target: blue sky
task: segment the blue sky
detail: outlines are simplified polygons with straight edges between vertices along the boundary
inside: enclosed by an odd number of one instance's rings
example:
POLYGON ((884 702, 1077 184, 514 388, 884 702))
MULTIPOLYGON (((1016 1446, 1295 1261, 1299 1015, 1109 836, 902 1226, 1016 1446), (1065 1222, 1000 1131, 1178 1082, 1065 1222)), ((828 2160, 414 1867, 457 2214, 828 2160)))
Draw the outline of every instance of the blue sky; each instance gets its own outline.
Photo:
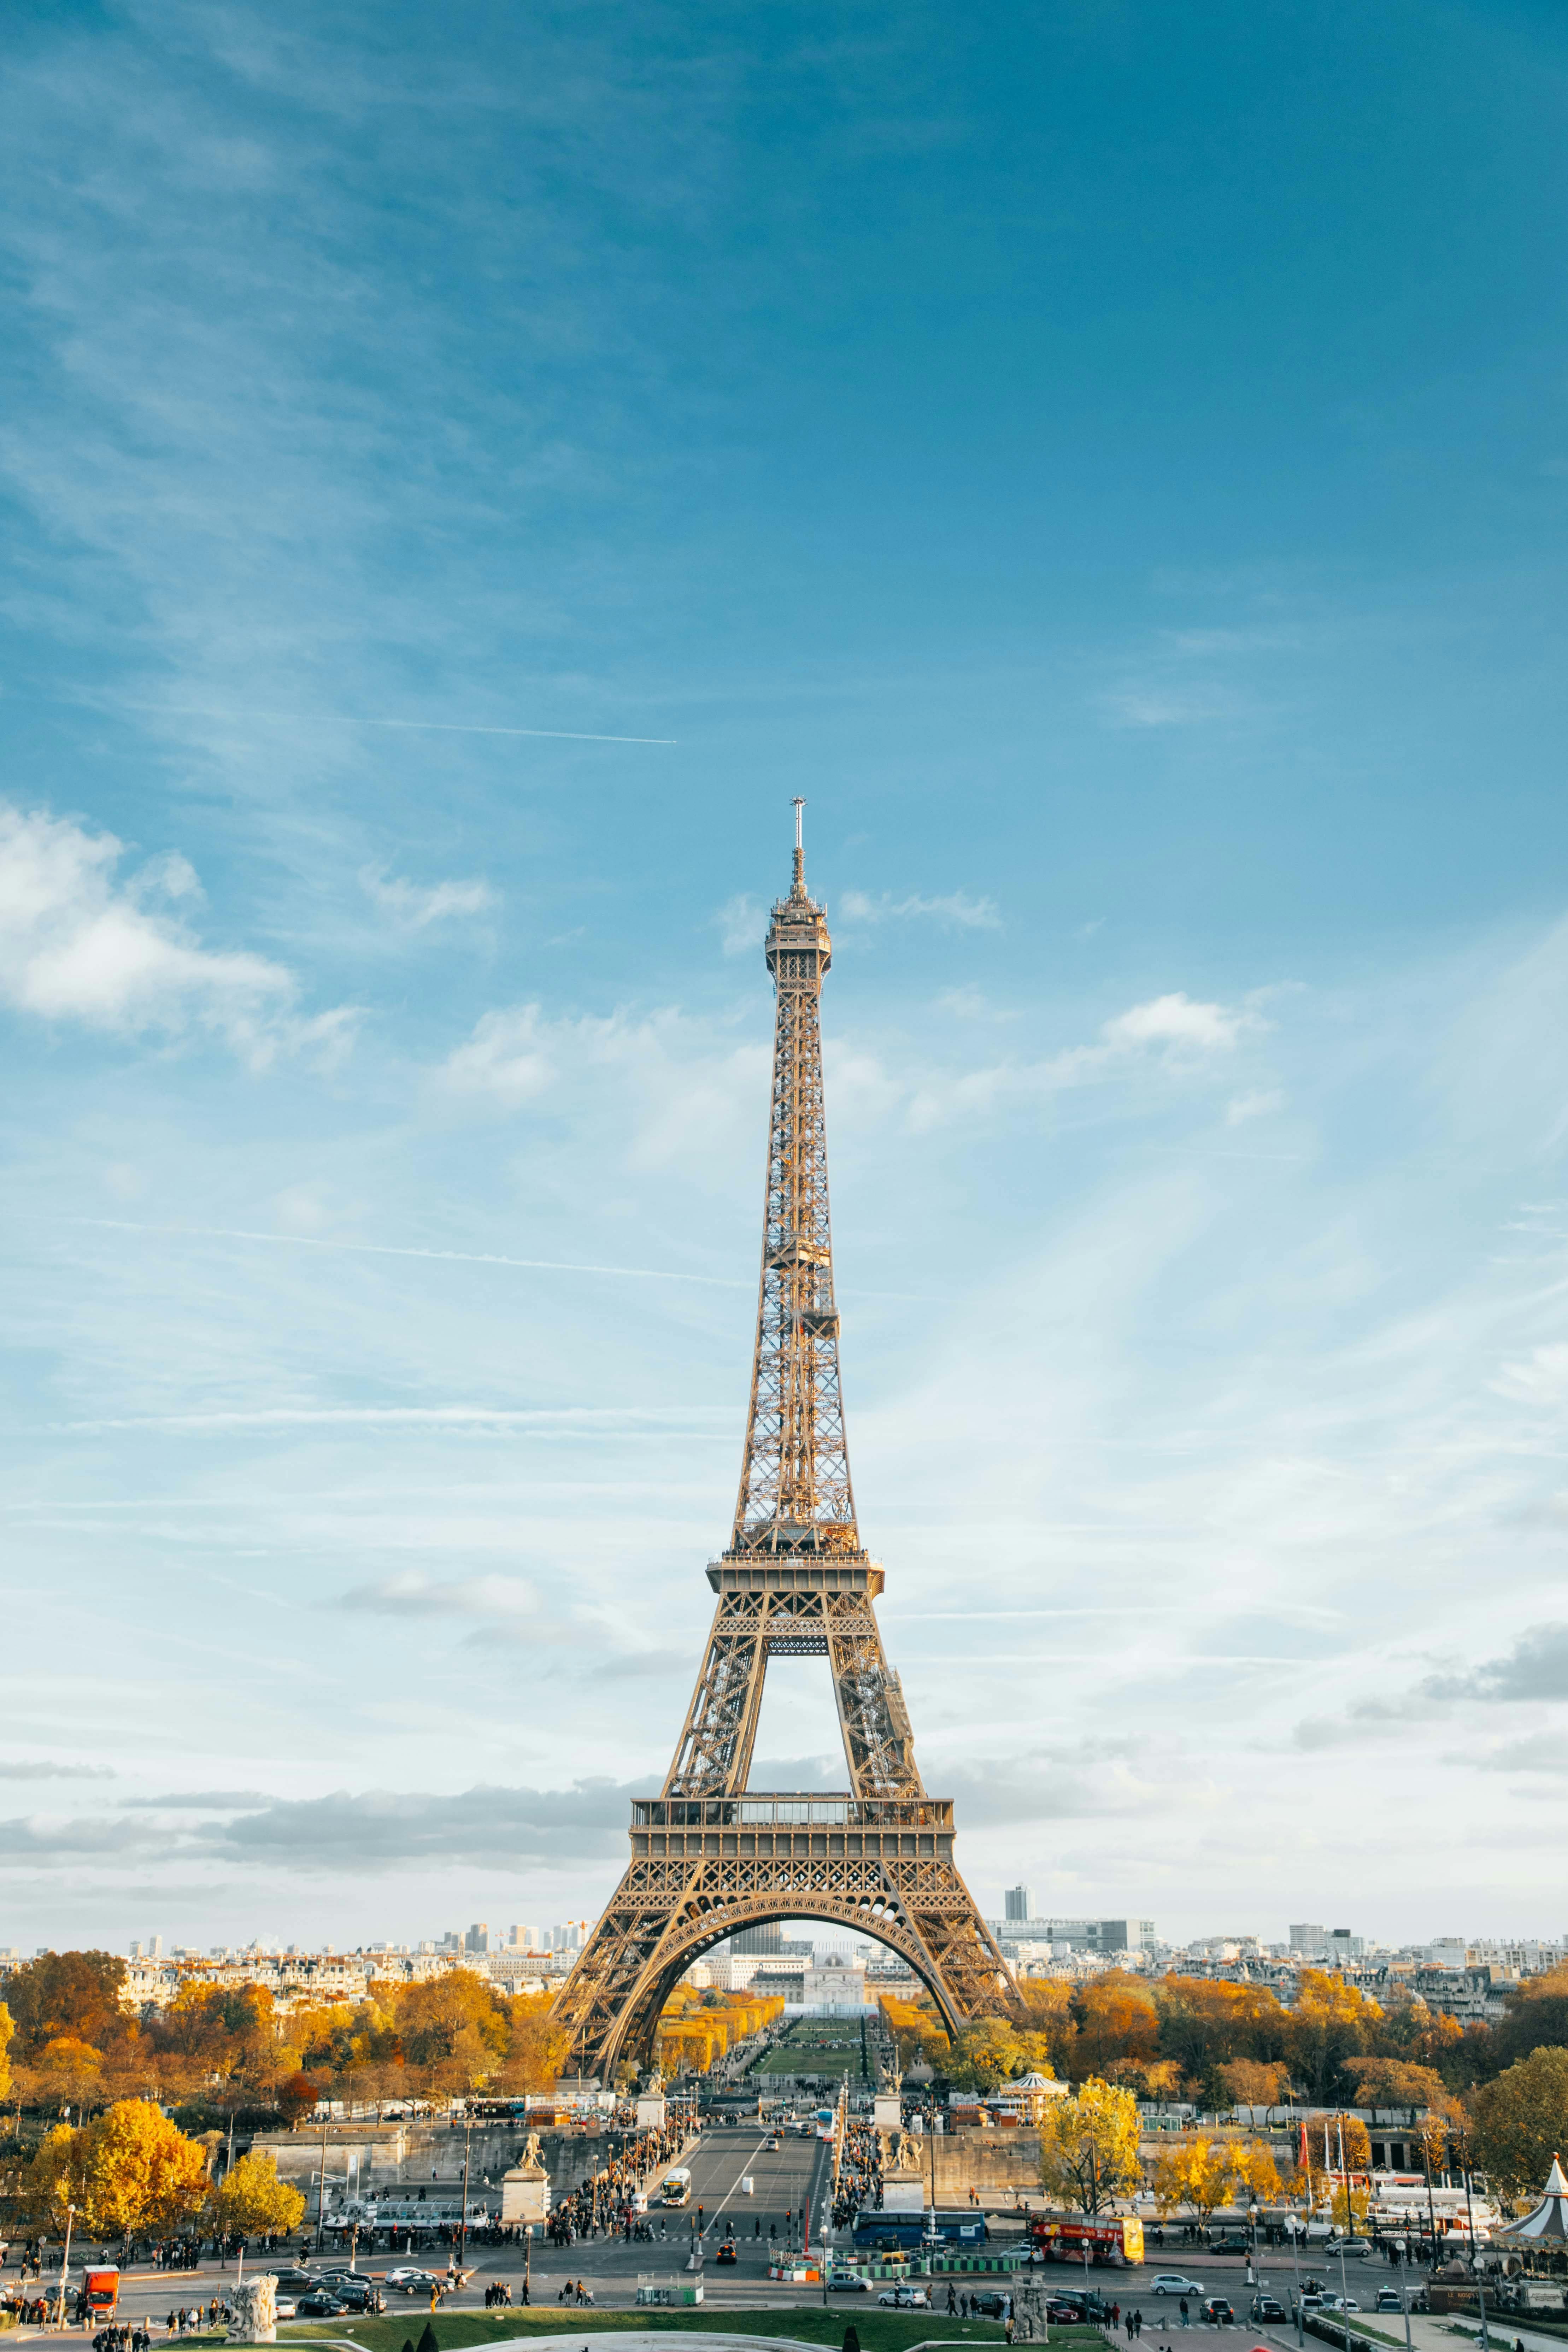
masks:
MULTIPOLYGON (((681 1718, 737 1475, 758 1238, 769 1019, 761 909, 787 878, 790 797, 806 795, 809 879, 830 909, 829 1115, 852 1460, 929 1784, 961 1802, 966 1869, 986 1908, 1022 1874, 1042 1906, 1275 1935, 1302 1916, 1390 1936, 1561 1929, 1564 1624, 1568 800, 1563 792, 1568 32, 1547 6, 1105 5, 550 9, 152 3, 7 12, 0 351, 0 945, 5 1577, 12 1669, 0 1752, 0 1941, 359 1937, 593 1913, 613 1883, 628 1790, 661 1777, 681 1718)), ((826 1698, 802 1670, 763 1727, 774 1767, 833 1783, 826 1698)))

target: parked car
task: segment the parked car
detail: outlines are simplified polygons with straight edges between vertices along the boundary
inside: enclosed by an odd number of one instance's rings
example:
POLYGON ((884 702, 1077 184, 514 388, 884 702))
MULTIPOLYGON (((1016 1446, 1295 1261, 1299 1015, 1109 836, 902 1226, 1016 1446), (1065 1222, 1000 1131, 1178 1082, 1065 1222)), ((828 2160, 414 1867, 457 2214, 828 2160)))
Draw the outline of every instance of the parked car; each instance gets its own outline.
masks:
POLYGON ((1337 2314, 1359 2312, 1361 2308, 1358 2300, 1344 2294, 1327 2293, 1318 2299, 1318 2308, 1326 2313, 1337 2314))
POLYGON ((1346 2238, 1336 2246, 1335 2250, 1348 2256, 1363 2258, 1371 2256, 1373 2252, 1373 2247, 1370 2240, 1352 2236, 1346 2238))
POLYGON ((1405 2306, 1405 2296, 1397 2287, 1383 2286, 1377 2290, 1374 2305, 1376 2312, 1402 2312, 1405 2306))
POLYGON ((289 2266, 274 2273, 279 2290, 294 2294, 312 2291, 319 2282, 318 2275, 300 2266, 289 2266))
POLYGON ((356 2312, 380 2314, 386 2309, 385 2297, 374 2281, 361 2277, 352 2278, 345 2277, 330 2283, 328 2289, 349 2309, 356 2312))
POLYGON ((1082 2317, 1082 2305, 1066 2301, 1053 2294, 1047 2297, 1045 2307, 1045 2315, 1048 2324, 1079 2324, 1082 2317))
POLYGON ((387 2288, 408 2295, 427 2294, 431 2287, 444 2284, 437 2275, 425 2269, 412 2266, 403 2266, 387 2271, 384 2283, 387 2288))
POLYGON ((1152 2283, 1150 2291, 1155 2295, 1184 2295, 1191 2297, 1202 2297, 1203 2287, 1196 2282, 1178 2273, 1158 2273, 1152 2283))
POLYGON ((879 2305, 903 2309, 930 2309, 929 2294, 924 2287, 900 2283, 879 2294, 878 2300, 879 2305))
POLYGON ((1249 2309, 1249 2317, 1255 2324, 1287 2320, 1288 2315, 1283 2305, 1271 2294, 1258 2293, 1254 2295, 1249 2309))
POLYGON ((1203 2323, 1211 2326, 1225 2326, 1234 2324, 1235 2316, 1233 2307, 1225 2297, 1209 2297, 1203 2301, 1200 2315, 1203 2323))
POLYGON ((1012 2298, 1010 2294, 994 2291, 983 2290, 970 2294, 970 2305, 972 2314, 1000 2319, 1006 2318, 1012 2305, 1012 2298))
POLYGON ((868 2293, 871 2291, 869 2282, 853 2272, 839 2270, 830 2272, 827 2282, 828 2290, 837 2292, 868 2293))
POLYGON ((1073 2321, 1079 2324, 1100 2323, 1108 2316, 1109 2304, 1095 2291, 1052 2287, 1048 2291, 1052 2302, 1061 2306, 1073 2321))
POLYGON ((299 2299, 296 2308, 298 2316, 305 2318, 329 2318, 342 2315, 347 2312, 348 2306, 332 2294, 319 2288, 299 2299))

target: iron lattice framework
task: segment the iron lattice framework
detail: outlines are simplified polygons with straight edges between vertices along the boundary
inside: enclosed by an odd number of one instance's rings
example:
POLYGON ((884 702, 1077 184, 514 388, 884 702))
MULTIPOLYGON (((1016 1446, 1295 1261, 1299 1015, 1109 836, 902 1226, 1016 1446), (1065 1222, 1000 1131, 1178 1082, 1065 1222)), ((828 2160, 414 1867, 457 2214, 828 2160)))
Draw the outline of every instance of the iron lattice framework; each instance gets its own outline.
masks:
POLYGON ((888 1666, 873 1607, 885 1576, 858 1541, 841 1395, 829 1213, 818 1000, 832 952, 824 911, 805 892, 797 801, 794 879, 788 898, 774 904, 765 952, 777 996, 763 1242, 753 1369, 741 1483, 730 1549, 707 1570, 717 1609, 683 1730, 659 1798, 633 1803, 630 1865, 555 2003, 555 2020, 570 2029, 576 2069, 605 2077, 622 2058, 648 2063, 663 2003, 691 1960, 739 1929, 786 1918, 816 1918, 868 1933, 900 1954, 930 1990, 951 2032, 976 2014, 1013 2007, 1016 1987, 954 1864, 952 1804, 925 1794, 899 1678, 888 1666), (842 1795, 757 1793, 747 1789, 769 1657, 825 1655, 832 1675, 850 1786, 842 1795))

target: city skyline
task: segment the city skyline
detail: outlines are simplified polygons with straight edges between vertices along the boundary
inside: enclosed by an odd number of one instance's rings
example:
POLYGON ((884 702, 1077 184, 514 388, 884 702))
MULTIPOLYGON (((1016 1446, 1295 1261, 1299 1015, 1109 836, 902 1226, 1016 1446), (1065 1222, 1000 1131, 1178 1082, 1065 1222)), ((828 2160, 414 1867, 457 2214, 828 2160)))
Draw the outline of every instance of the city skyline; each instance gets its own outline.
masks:
MULTIPOLYGON (((1540 9, 1093 10, 972 27, 880 5, 830 40, 803 14, 446 23, 409 6, 24 13, 8 28, 0 236, 19 300, 5 353, 7 642, 0 717, 0 1262, 6 1721, 0 1728, 0 1941, 418 1935, 431 1917, 594 1916, 624 1858, 628 1801, 663 1779, 734 1510, 755 1293, 772 1003, 759 944, 805 794, 808 871, 835 937, 824 1027, 846 1408, 858 1512, 927 1788, 957 1804, 959 1866, 992 1916, 1019 1876, 1053 1916, 1152 1916, 1174 1937, 1238 1918, 1349 1920, 1379 1937, 1552 1935, 1564 1780, 1568 802, 1561 784, 1564 336, 1555 236, 1568 33, 1540 9)), ((841 1787, 837 1720, 818 1660, 781 1660, 767 1687, 753 1785, 841 1787)))

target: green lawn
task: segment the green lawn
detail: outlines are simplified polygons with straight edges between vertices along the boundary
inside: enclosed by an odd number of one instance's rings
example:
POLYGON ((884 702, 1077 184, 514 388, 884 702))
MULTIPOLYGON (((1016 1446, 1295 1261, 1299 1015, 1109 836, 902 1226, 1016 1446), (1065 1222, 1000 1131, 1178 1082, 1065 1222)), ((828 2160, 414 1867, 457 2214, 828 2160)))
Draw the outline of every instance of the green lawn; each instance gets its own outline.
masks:
MULTIPOLYGON (((492 2313, 437 2314, 431 2322, 440 2352, 458 2352, 511 2337, 566 2334, 584 2336, 616 2331, 747 2334, 784 2338, 812 2347, 841 2347, 847 2326, 853 2322, 863 2352, 909 2352, 909 2347, 931 2339, 997 2343, 1003 2333, 1000 2324, 980 2320, 963 2323, 939 2311, 901 2313, 880 2309, 864 2297, 853 2305, 741 2308, 703 2306, 596 2311, 543 2305, 492 2313)), ((417 2346, 426 2324, 426 2314, 350 2322, 292 2326, 279 2332, 279 2343, 331 2336, 364 2346, 366 2352, 400 2352, 404 2343, 417 2346)), ((1052 2326, 1049 2344, 1062 2352, 1089 2352, 1104 2342, 1097 2329, 1052 2326)))
POLYGON ((785 2045, 770 2051, 752 2071, 753 2076, 805 2075, 838 2076, 850 2075, 858 2078, 862 2072, 862 2060, 858 2045, 852 2050, 835 2048, 806 2048, 795 2045, 785 2045))

